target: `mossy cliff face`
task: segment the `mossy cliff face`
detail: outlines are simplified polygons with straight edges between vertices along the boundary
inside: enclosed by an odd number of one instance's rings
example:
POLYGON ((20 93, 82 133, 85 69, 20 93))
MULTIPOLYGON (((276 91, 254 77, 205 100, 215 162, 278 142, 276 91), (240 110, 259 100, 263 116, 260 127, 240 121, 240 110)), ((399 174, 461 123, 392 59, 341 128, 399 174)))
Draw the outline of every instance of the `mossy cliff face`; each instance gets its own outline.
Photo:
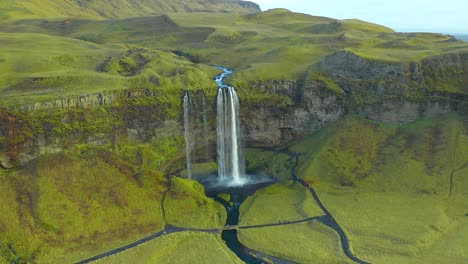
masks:
POLYGON ((356 113, 376 121, 395 124, 411 122, 423 117, 436 117, 452 111, 467 112, 468 83, 467 78, 468 54, 448 54, 429 58, 417 63, 388 62, 366 59, 350 52, 339 52, 324 58, 303 80, 275 80, 246 83, 234 81, 234 85, 239 88, 239 93, 243 101, 242 120, 250 144, 266 146, 279 145, 290 140, 315 131, 340 118, 347 113, 356 113))
POLYGON ((326 84, 321 81, 314 81, 302 82, 295 80, 276 81, 260 82, 252 84, 248 92, 255 95, 242 97, 244 92, 243 87, 240 88, 240 94, 241 98, 247 98, 242 101, 243 105, 241 112, 242 121, 248 140, 251 145, 269 146, 279 145, 287 142, 297 137, 311 132, 323 127, 330 122, 338 120, 345 112, 345 104, 343 96, 328 89, 326 84))
POLYGON ((430 94, 431 92, 459 94, 468 94, 468 53, 452 53, 426 58, 418 62, 381 61, 364 58, 348 51, 342 51, 328 56, 316 65, 317 71, 333 80, 341 88, 348 93, 354 95, 358 93, 374 93, 373 97, 361 98, 356 98, 356 104, 372 104, 382 96, 387 98, 391 97, 396 98, 405 97, 417 99, 430 94))
POLYGON ((181 94, 177 91, 164 91, 152 92, 145 90, 83 96, 44 103, 23 106, 19 109, 3 109, 0 114, 2 123, 0 130, 0 146, 3 156, 2 161, 3 167, 10 167, 12 163, 25 163, 42 154, 56 152, 71 147, 76 144, 91 143, 98 145, 110 144, 116 146, 122 142, 131 141, 136 145, 146 143, 163 144, 167 141, 173 141, 176 147, 172 152, 177 153, 179 146, 182 142, 182 128, 179 124, 181 108, 179 101, 181 94))

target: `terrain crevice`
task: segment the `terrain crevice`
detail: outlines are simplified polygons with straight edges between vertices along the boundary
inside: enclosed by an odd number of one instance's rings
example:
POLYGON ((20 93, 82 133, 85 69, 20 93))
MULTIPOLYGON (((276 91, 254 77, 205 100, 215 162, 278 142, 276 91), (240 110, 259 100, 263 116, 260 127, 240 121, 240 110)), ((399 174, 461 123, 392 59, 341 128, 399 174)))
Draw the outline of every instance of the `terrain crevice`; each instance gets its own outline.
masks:
POLYGON ((464 168, 468 167, 468 161, 466 161, 463 165, 457 168, 451 172, 450 177, 450 184, 449 197, 452 196, 453 192, 454 184, 454 178, 456 173, 461 170, 466 169, 464 168))

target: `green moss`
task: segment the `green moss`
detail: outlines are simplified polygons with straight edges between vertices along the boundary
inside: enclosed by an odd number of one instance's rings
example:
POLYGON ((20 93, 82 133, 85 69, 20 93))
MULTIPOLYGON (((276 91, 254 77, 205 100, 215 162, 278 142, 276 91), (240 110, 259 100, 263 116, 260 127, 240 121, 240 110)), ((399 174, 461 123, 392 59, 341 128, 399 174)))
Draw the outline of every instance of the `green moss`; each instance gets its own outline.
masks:
POLYGON ((224 226, 226 219, 226 212, 224 207, 218 203, 204 195, 204 187, 196 181, 183 179, 176 177, 172 177, 171 188, 167 195, 165 202, 165 210, 167 219, 170 224, 183 227, 216 229, 224 226))
POLYGON ((281 180, 289 180, 291 177, 292 162, 288 155, 279 153, 271 151, 249 148, 246 153, 247 165, 247 170, 252 171, 258 173, 263 173, 281 180))
POLYGON ((374 169, 379 157, 379 151, 392 129, 388 129, 367 121, 359 117, 352 117, 346 119, 340 123, 334 135, 330 137, 317 155, 309 162, 301 163, 305 165, 299 167, 299 174, 305 177, 317 180, 324 178, 333 179, 343 185, 352 185, 358 180, 366 177, 374 169))
MULTIPOLYGON (((209 175, 213 175, 217 173, 218 165, 214 162, 208 162, 206 163, 192 163, 192 176, 197 179, 200 177, 203 177, 209 175)), ((187 176, 187 172, 185 169, 181 174, 182 178, 187 176)))

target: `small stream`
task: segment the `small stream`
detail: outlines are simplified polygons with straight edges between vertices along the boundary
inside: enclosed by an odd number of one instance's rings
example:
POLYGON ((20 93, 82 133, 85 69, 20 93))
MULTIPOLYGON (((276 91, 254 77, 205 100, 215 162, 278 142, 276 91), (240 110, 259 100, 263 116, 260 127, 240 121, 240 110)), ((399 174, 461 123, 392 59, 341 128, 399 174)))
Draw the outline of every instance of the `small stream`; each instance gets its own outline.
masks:
MULTIPOLYGON (((215 184, 218 182, 215 176, 204 178, 201 182, 205 187, 206 193, 207 196, 212 198, 226 208, 227 214, 226 228, 238 225, 240 213, 239 210, 241 205, 245 200, 248 197, 252 195, 258 190, 266 187, 277 182, 272 178, 263 178, 258 181, 251 181, 251 182, 241 186, 224 186, 220 184, 215 184), (222 194, 229 194, 230 199, 227 201, 219 196, 222 194)), ((266 263, 264 259, 268 259, 271 263, 286 264, 295 263, 293 262, 270 256, 258 251, 249 248, 244 245, 238 240, 237 229, 232 229, 230 230, 223 230, 221 235, 226 244, 240 259, 249 264, 257 264, 266 263)))

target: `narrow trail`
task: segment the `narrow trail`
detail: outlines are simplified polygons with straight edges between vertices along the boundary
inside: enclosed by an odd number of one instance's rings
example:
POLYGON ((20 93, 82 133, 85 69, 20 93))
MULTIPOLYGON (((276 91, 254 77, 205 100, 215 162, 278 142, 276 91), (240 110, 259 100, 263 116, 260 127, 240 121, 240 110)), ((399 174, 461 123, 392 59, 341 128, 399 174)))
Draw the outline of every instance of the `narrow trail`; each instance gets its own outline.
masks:
MULTIPOLYGON (((224 231, 233 231, 245 229, 267 228, 268 227, 293 225, 313 221, 318 221, 331 228, 337 232, 340 238, 342 249, 346 256, 357 263, 364 264, 370 263, 360 259, 354 255, 350 247, 349 240, 346 234, 330 212, 322 202, 314 188, 304 180, 300 178, 296 175, 296 170, 299 163, 300 154, 292 152, 286 149, 280 150, 268 148, 269 151, 286 154, 295 160, 294 166, 292 167, 291 176, 293 180, 298 182, 309 190, 319 208, 325 213, 325 215, 306 218, 298 220, 283 222, 244 226, 233 225, 217 229, 206 229, 188 228, 170 225, 167 220, 166 215, 165 201, 167 195, 170 191, 172 186, 172 179, 173 175, 167 175, 168 181, 168 187, 163 193, 161 201, 161 205, 163 220, 165 224, 165 228, 161 231, 157 232, 139 240, 121 247, 98 255, 76 263, 81 264, 88 263, 117 254, 151 241, 160 237, 181 232, 199 232, 213 234, 220 234, 224 231)), ((244 249, 250 254, 259 258, 267 258, 274 263, 283 264, 295 263, 295 262, 270 256, 262 252, 251 249, 244 246, 244 249)), ((468 166, 468 161, 465 164, 452 172, 452 179, 456 172, 463 169, 468 166)))
MULTIPOLYGON (((262 264, 266 263, 281 264, 295 264, 296 262, 265 254, 265 253, 250 248, 241 243, 238 238, 238 231, 240 228, 238 227, 239 215, 239 207, 248 195, 246 196, 236 196, 236 201, 233 201, 231 195, 231 201, 228 202, 218 196, 214 199, 226 208, 228 216, 226 220, 226 227, 221 231, 221 236, 229 249, 237 255, 239 259, 249 264, 262 264)), ((264 225, 252 226, 249 228, 258 228, 277 225, 278 223, 264 225)), ((301 222, 301 220, 299 220, 289 224, 301 222)))
POLYGON ((78 264, 83 264, 88 263, 114 255, 121 253, 129 249, 139 246, 143 244, 151 241, 157 238, 171 234, 182 232, 200 232, 204 233, 217 234, 219 233, 218 229, 202 229, 186 228, 168 225, 167 225, 164 230, 157 232, 139 240, 121 247, 98 255, 75 263, 78 264))
MULTIPOLYGON (((168 187, 163 193, 161 204, 163 219, 165 223, 165 228, 161 231, 157 232, 139 240, 124 246, 109 251, 76 263, 81 264, 88 263, 117 254, 151 241, 160 237, 181 232, 199 232, 213 234, 220 234, 224 231, 233 231, 245 229, 265 228, 269 227, 293 225, 313 221, 318 221, 331 228, 337 232, 340 237, 341 244, 343 251, 348 258, 360 264, 367 264, 369 263, 358 258, 354 255, 350 247, 349 240, 346 234, 330 212, 321 201, 317 193, 313 187, 305 181, 296 175, 296 170, 299 163, 300 154, 292 152, 286 149, 280 150, 268 148, 269 151, 286 154, 295 160, 294 166, 292 167, 291 174, 292 179, 298 182, 309 190, 316 203, 326 215, 311 217, 298 220, 276 223, 272 223, 244 226, 233 225, 217 229, 203 229, 179 227, 171 225, 167 222, 165 203, 166 197, 172 186, 172 175, 167 175, 168 181, 168 187)), ((267 258, 274 263, 283 264, 296 263, 291 261, 282 259, 267 255, 264 253, 245 247, 243 248, 250 254, 259 258, 267 258)), ((452 172, 452 176, 458 171, 468 166, 468 162, 461 167, 452 172)))
POLYGON ((166 197, 168 193, 171 189, 172 185, 172 177, 171 175, 167 175, 166 177, 168 181, 167 189, 163 192, 161 201, 161 205, 162 216, 164 223, 165 227, 166 226, 169 224, 167 220, 165 207, 165 203, 166 197))
POLYGON ((276 150, 270 148, 267 150, 288 155, 292 159, 294 159, 294 164, 291 171, 292 180, 298 182, 308 189, 317 204, 325 214, 325 216, 321 216, 317 218, 320 222, 336 231, 340 238, 342 249, 346 256, 350 259, 357 263, 364 264, 370 264, 370 263, 360 259, 352 252, 348 237, 341 226, 340 226, 331 213, 325 206, 320 199, 316 191, 311 185, 301 178, 297 176, 296 171, 299 164, 299 160, 300 154, 293 152, 288 149, 276 150))
MULTIPOLYGON (((88 263, 120 253, 166 235, 182 232, 198 232, 221 235, 226 242, 223 236, 226 235, 230 236, 235 235, 237 242, 235 246, 243 248, 237 251, 228 246, 233 252, 237 254, 242 251, 248 254, 242 254, 242 256, 254 261, 251 263, 263 263, 265 258, 274 263, 281 264, 293 264, 295 262, 274 257, 261 252, 246 247, 239 242, 237 238, 237 229, 244 229, 265 228, 269 227, 292 225, 312 221, 318 221, 331 228, 339 234, 341 242, 342 248, 347 257, 356 262, 362 264, 368 264, 368 263, 356 257, 353 253, 350 247, 348 238, 344 231, 321 201, 318 195, 312 186, 296 175, 296 170, 299 164, 299 158, 300 154, 291 151, 287 149, 278 150, 274 148, 263 148, 267 150, 285 154, 295 159, 295 163, 291 171, 292 180, 300 183, 309 190, 317 204, 326 215, 307 218, 293 221, 265 224, 246 226, 238 226, 236 221, 232 226, 226 225, 226 227, 218 229, 201 229, 173 226, 167 221, 165 203, 167 195, 170 191, 172 186, 172 177, 180 173, 181 169, 171 174, 167 174, 168 184, 167 188, 163 193, 161 201, 161 206, 162 216, 165 226, 164 230, 158 232, 124 246, 101 254, 79 262, 77 264, 88 263)), ((232 74, 232 70, 222 67, 215 67, 224 71, 221 75, 216 76, 215 80, 219 87, 228 86, 222 82, 228 75, 232 74)), ((450 194, 452 193, 453 177, 456 171, 460 170, 468 165, 468 162, 463 166, 451 173, 451 179, 450 194)), ((221 202, 228 212, 228 203, 221 202)), ((238 212, 240 202, 236 209, 238 212)))
MULTIPOLYGON (((299 220, 283 222, 279 223, 264 224, 245 226, 235 226, 232 228, 237 229, 247 229, 262 228, 266 227, 283 226, 289 225, 298 224, 306 222, 315 221, 320 221, 322 216, 318 216, 314 217, 311 217, 299 220)), ((230 228, 225 228, 228 229, 230 228)))
POLYGON ((466 168, 467 166, 468 168, 468 161, 466 161, 463 165, 458 168, 457 168, 451 172, 450 177, 450 184, 449 197, 451 197, 453 193, 454 181, 454 177, 457 172, 466 168))

